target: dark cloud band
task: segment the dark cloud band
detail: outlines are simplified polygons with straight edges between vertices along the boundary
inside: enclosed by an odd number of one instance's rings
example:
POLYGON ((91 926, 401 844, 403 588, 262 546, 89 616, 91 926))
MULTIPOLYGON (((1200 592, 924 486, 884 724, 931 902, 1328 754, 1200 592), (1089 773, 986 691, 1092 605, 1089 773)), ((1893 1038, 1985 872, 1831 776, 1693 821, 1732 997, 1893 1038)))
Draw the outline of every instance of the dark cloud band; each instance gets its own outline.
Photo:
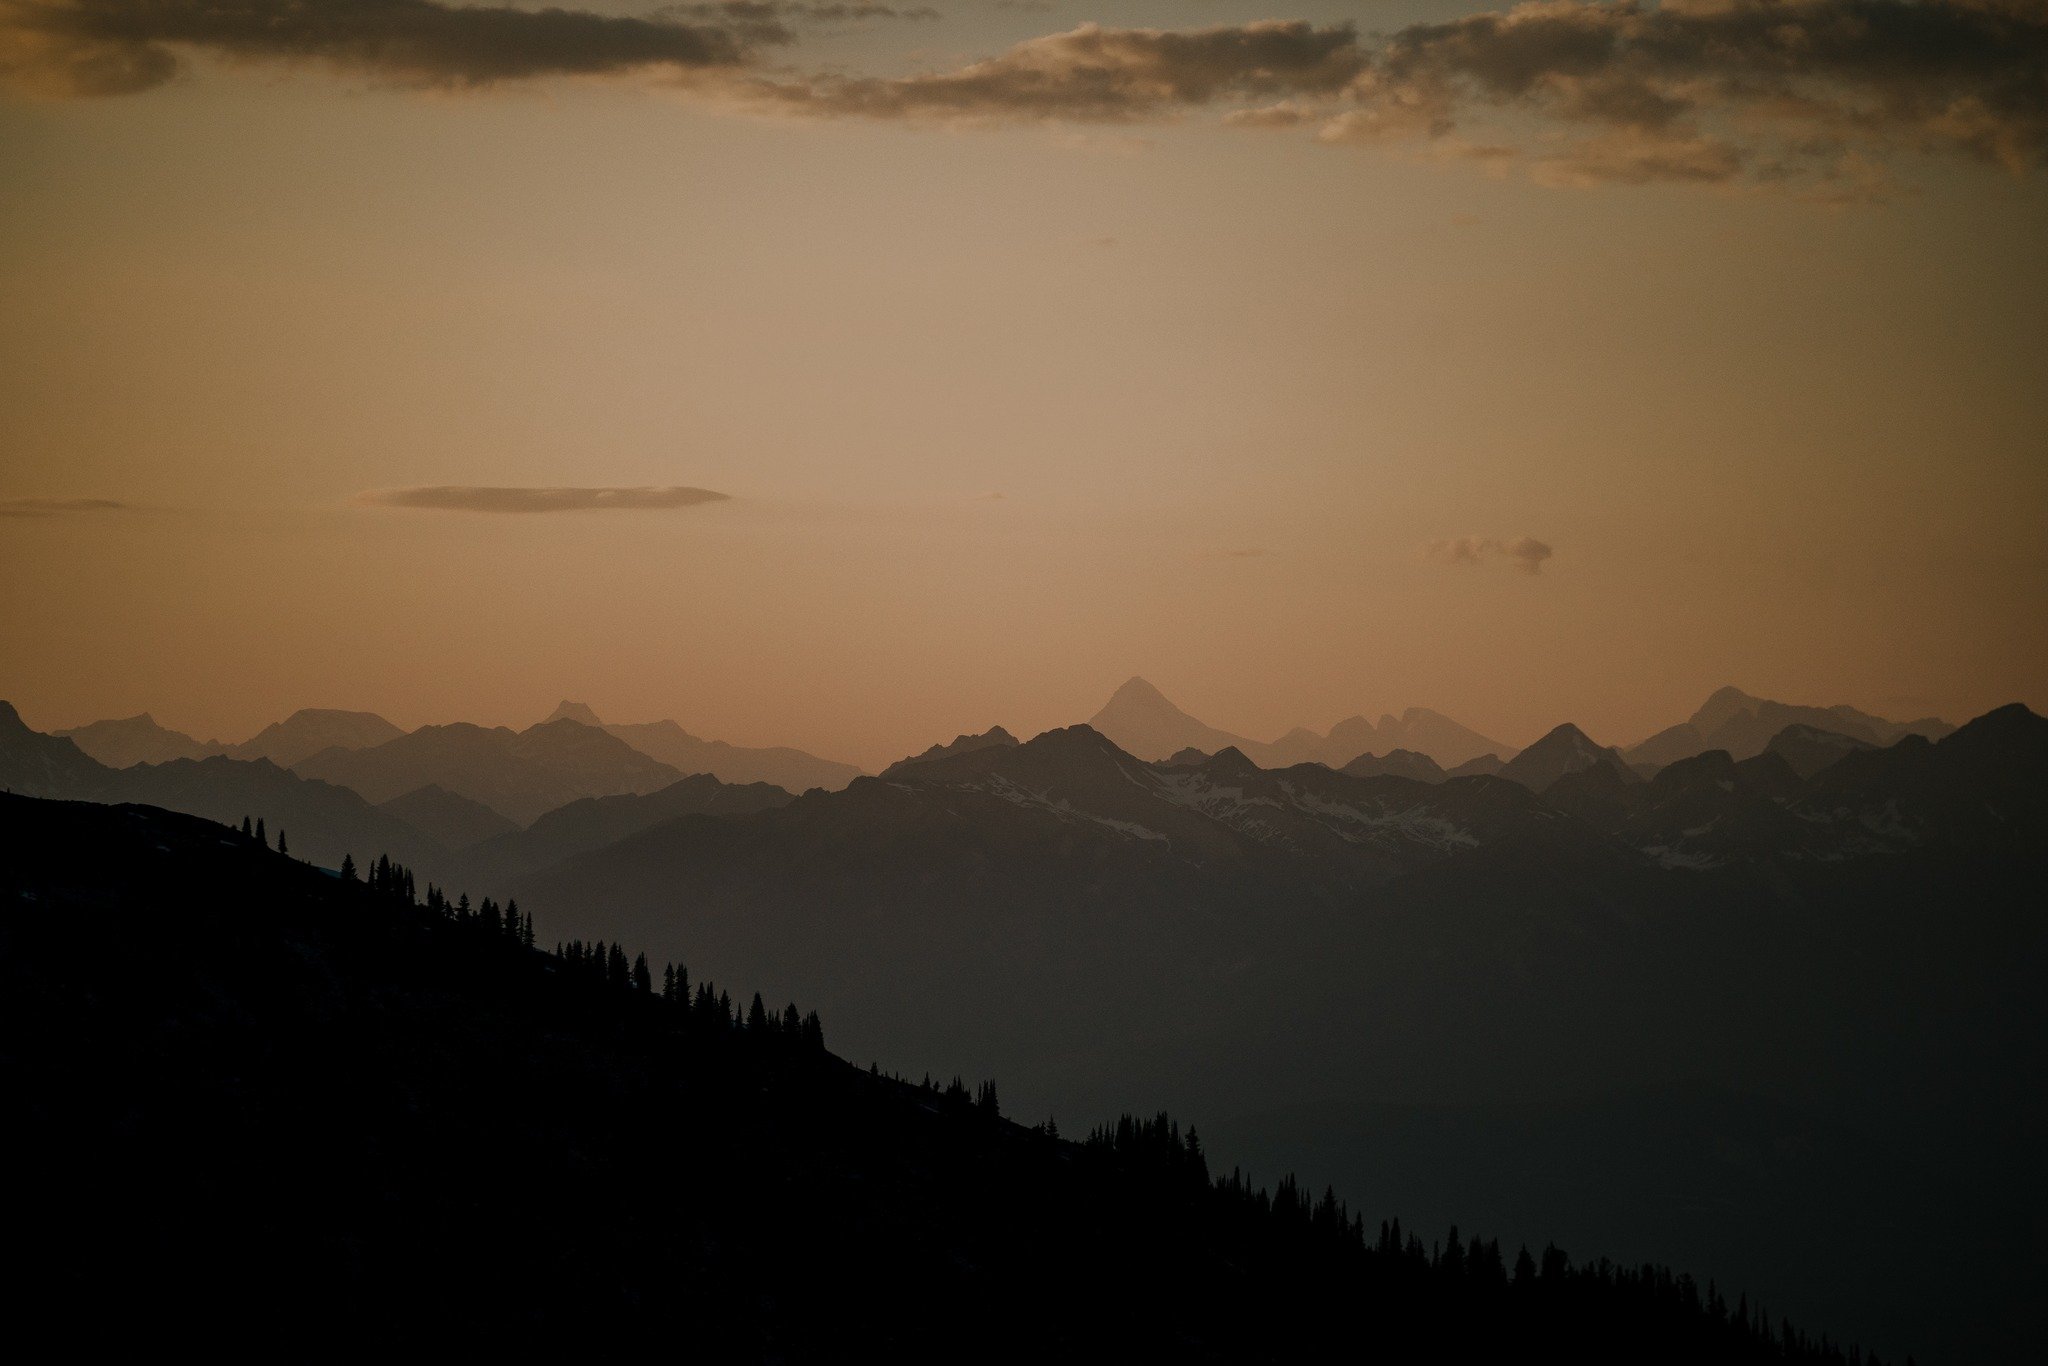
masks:
POLYGON ((536 488, 471 486, 434 486, 369 492, 357 497, 361 505, 431 510, 519 514, 615 510, 670 510, 729 500, 729 495, 697 487, 536 488))
POLYGON ((316 62, 396 81, 432 86, 471 87, 548 76, 613 74, 646 67, 694 69, 738 66, 754 45, 789 41, 790 33, 772 18, 700 24, 569 10, 447 5, 430 0, 0 0, 0 78, 49 94, 92 95, 125 94, 162 84, 178 70, 177 48, 189 48, 236 60, 316 62))

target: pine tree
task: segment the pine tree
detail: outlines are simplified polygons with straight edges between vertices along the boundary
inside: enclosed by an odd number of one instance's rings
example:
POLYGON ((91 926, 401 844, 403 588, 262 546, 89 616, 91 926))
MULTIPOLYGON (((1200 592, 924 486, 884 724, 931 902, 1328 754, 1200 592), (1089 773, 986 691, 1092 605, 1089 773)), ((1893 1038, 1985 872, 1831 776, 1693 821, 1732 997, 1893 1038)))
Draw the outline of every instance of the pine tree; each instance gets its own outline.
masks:
POLYGON ((345 853, 339 872, 342 880, 346 882, 354 882, 358 880, 357 870, 352 855, 345 853))
POLYGON ((650 968, 645 953, 641 952, 635 959, 632 970, 632 985, 639 994, 650 994, 652 988, 650 968))
POLYGON ((267 835, 263 818, 258 817, 255 823, 254 835, 259 844, 268 847, 267 835))
POLYGON ((253 829, 251 819, 247 814, 242 818, 241 829, 242 835, 246 838, 253 837, 253 829))
POLYGON ((286 839, 286 831, 281 827, 278 834, 277 851, 280 855, 288 855, 289 851, 286 839))

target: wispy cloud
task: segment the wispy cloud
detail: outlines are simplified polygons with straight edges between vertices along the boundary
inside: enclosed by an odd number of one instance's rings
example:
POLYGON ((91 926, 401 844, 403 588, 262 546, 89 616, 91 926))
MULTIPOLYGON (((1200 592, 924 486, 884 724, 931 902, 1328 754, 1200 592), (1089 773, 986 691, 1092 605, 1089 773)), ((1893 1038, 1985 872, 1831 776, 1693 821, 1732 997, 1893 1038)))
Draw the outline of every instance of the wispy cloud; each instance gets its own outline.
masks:
POLYGON ((845 23, 873 20, 933 21, 943 17, 938 10, 928 6, 903 6, 869 2, 837 3, 830 0, 815 4, 806 0, 694 0, 690 3, 669 4, 653 12, 653 17, 719 20, 737 24, 770 26, 783 22, 845 23))
POLYGON ((1476 565, 1499 558, 1532 575, 1540 573, 1543 563, 1555 554, 1551 546, 1533 537, 1523 536, 1509 540, 1490 537, 1462 536, 1431 541, 1423 548, 1430 557, 1449 564, 1476 565))
POLYGON ((538 488, 528 487, 434 486, 365 492, 355 500, 359 505, 447 511, 514 514, 615 510, 670 510, 729 500, 729 495, 695 487, 662 487, 538 488))
POLYGON ((1313 125, 1323 143, 1419 148, 1431 159, 1472 162, 1497 175, 1520 163, 1538 183, 1575 187, 1665 183, 1802 187, 1821 198, 1878 197, 1886 189, 1872 162, 1901 152, 1948 153, 2031 172, 2048 160, 2048 9, 2038 0, 1666 0, 1655 8, 1632 0, 1535 0, 1446 22, 1413 25, 1367 43, 1350 26, 1274 20, 1187 30, 1123 29, 1090 24, 1024 41, 997 55, 948 71, 887 78, 835 75, 737 79, 732 86, 751 104, 816 116, 961 123, 1150 121, 1217 104, 1231 127, 1282 129, 1313 125))
POLYGON ((30 498, 26 499, 0 500, 0 517, 32 518, 123 510, 128 506, 120 501, 96 498, 55 499, 47 498, 30 498))
POLYGON ((1304 90, 1334 95, 1356 76, 1363 60, 1350 26, 1318 27, 1302 21, 1262 21, 1189 30, 1117 29, 1090 23, 1021 43, 998 55, 952 71, 891 78, 824 76, 786 80, 759 79, 748 88, 758 104, 814 115, 948 122, 1130 121, 1229 98, 1273 97, 1304 90))
POLYGON ((773 15, 755 19, 727 16, 712 25, 557 8, 535 9, 444 4, 431 0, 21 0, 0 0, 0 81, 46 95, 111 95, 137 92, 163 84, 179 70, 179 50, 191 49, 238 61, 314 63, 397 82, 441 87, 477 87, 546 76, 609 75, 649 67, 685 70, 738 66, 756 45, 790 42, 792 35, 773 15))

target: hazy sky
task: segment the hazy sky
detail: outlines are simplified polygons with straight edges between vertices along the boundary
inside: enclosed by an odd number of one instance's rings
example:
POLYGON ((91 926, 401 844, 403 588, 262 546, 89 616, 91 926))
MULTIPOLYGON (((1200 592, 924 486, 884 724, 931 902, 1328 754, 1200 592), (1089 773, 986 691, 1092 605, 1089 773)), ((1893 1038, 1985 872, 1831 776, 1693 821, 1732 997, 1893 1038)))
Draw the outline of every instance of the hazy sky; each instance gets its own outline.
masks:
POLYGON ((301 704, 374 709, 405 725, 460 718, 525 725, 564 697, 741 743, 787 743, 870 765, 998 721, 1023 733, 1084 718, 1135 672, 1211 723, 1254 736, 1424 704, 1515 744, 1566 718, 1620 744, 1681 718, 1723 682, 1781 699, 1961 718, 2014 699, 2048 711, 2048 9, 2043 0, 1616 5, 1052 3, 617 5, 592 13, 448 8, 417 0, 0 0, 0 693, 46 727, 141 711, 205 737, 239 738, 301 704), (726 495, 494 492, 655 488, 726 495))

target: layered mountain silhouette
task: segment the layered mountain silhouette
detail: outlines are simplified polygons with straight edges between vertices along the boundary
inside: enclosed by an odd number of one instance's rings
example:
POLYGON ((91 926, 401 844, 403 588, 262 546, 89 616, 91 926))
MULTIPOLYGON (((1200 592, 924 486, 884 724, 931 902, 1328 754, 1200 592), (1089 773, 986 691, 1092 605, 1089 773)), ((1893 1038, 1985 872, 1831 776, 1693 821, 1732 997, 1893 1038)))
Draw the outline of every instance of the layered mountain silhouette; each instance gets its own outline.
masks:
POLYGON ((1390 775, 1426 782, 1442 782, 1448 776, 1443 768, 1427 755, 1413 750, 1396 749, 1382 755, 1363 754, 1342 766, 1341 771, 1348 775, 1363 777, 1390 775))
POLYGON ((1110 1118, 1079 1142, 1004 1118, 992 1080, 976 1091, 861 1072, 827 1051, 819 1017, 735 997, 674 962, 658 969, 619 943, 532 947, 494 903, 415 895, 405 871, 378 859, 367 882, 328 876, 211 823, 147 808, 89 806, 0 796, 0 1123, 28 1180, 9 1196, 9 1237, 38 1253, 10 1272, 17 1299, 124 1355, 203 1335, 216 1357, 266 1359, 317 1330, 322 1352, 365 1357, 445 1342, 488 1355, 682 1354, 722 1362, 843 1362, 854 1343, 902 1362, 1154 1359, 1227 1362, 1341 1359, 1359 1348, 1461 1361, 1559 1355, 1598 1366, 1643 1361, 1875 1366, 1860 1350, 1833 1346, 1668 1268, 1588 1262, 1453 1231, 1428 1242, 1284 1179, 1265 1188, 1213 1170, 1202 1140, 1169 1118, 1110 1118))
MULTIPOLYGON (((2017 1362, 2048 1328, 2028 1293, 2048 1267, 2003 1212, 2038 1198, 2033 1135, 2048 1123, 2030 1068, 2048 1045, 2038 991, 2048 933, 2031 908, 2044 873, 2048 721, 2010 706, 1943 736, 1858 749, 1790 727, 1749 758, 1713 750, 1665 765, 1648 781, 1570 726, 1510 762, 1519 774, 1415 778, 1261 766, 1237 745, 1148 764, 1084 725, 1013 743, 955 743, 836 792, 735 791, 712 781, 572 804, 455 855, 350 791, 263 764, 218 757, 114 770, 0 712, 0 785, 49 794, 265 815, 316 862, 409 846, 535 914, 543 940, 625 940, 827 1010, 857 1053, 892 1065, 998 1075, 1027 1111, 1096 1117, 1132 1103, 1174 1107, 1260 1170, 1296 1169, 1346 1190, 1398 1189, 1416 1216, 1657 1256, 1763 1290, 1777 1309, 1829 1320, 1927 1357, 2017 1362), (1958 1238, 2005 1271, 1994 1285, 1924 1249, 1958 1238), (1830 763, 1794 765, 1811 745, 1842 751, 1830 763)), ((565 715, 552 726, 612 739, 565 715)))
POLYGON ((1617 783, 1628 784, 1639 780, 1616 749, 1599 746, 1574 724, 1564 722, 1527 749, 1522 751, 1498 770, 1498 776, 1514 781, 1537 792, 1544 792, 1566 776, 1591 768, 1604 769, 1617 783))
POLYGON ((309 757, 331 749, 350 750, 371 748, 396 739, 405 733, 401 728, 373 713, 307 707, 263 729, 257 735, 227 752, 236 759, 266 759, 280 767, 293 768, 309 757))
MULTIPOLYGON (((1402 1187, 1440 1218, 1570 1218, 1579 1236, 1679 1256, 1724 1276, 1772 1285, 1772 1302, 1878 1325, 1903 1349, 1945 1341, 1971 1359, 2015 1359, 2034 1323, 2023 1297, 1987 1305, 1965 1273, 1937 1287, 1898 1279, 1959 1208, 2000 1209, 1998 1186, 2034 1181, 2024 1145, 1984 1148, 1965 1174, 1952 1157, 1988 1125, 2016 1135, 2048 1115, 2015 1087, 2048 1032, 2031 984, 2048 936, 2022 909, 2043 871, 2048 722, 2018 707, 1983 717, 1935 744, 1913 737, 1801 777, 1780 754, 1694 756, 1644 780, 1572 726, 1530 749, 1524 775, 1419 780, 1340 773, 1316 763, 1266 770, 1236 747, 1146 764, 1086 725, 933 758, 751 815, 676 819, 508 884, 553 933, 641 939, 830 1007, 862 1054, 996 1067, 1028 1105, 1083 1112, 1134 1092, 1204 1117, 1260 1163, 1304 1166, 1358 1188, 1385 1179, 1384 1154, 1405 1154, 1402 1187), (1532 1171, 1523 1141, 1552 1165, 1486 1204, 1458 1195, 1473 1169, 1532 1171), (1661 1133, 1665 1113, 1695 1115, 1702 1129, 1623 1149, 1626 1132, 1661 1133)), ((1988 1215, 1969 1236, 2004 1239, 1988 1215)), ((2037 1257, 2008 1239, 1997 1257, 2037 1257)))
POLYGON ((479 885, 494 885, 508 875, 523 874, 558 864, 581 854, 613 844, 650 827, 687 815, 732 815, 779 808, 795 800, 787 791, 766 783, 728 785, 707 774, 696 774, 651 793, 582 798, 548 812, 523 829, 508 829, 470 849, 462 864, 479 885))
POLYGON ((543 813, 583 797, 654 792, 673 783, 685 775, 602 730, 566 718, 537 724, 522 732, 463 723, 427 726, 367 749, 328 749, 293 765, 301 774, 347 786, 374 802, 384 802, 430 784, 479 803, 524 826, 543 813))
POLYGON ((93 722, 88 725, 54 732, 74 742, 81 750, 99 762, 114 768, 124 768, 139 763, 158 763, 176 759, 197 759, 227 752, 229 747, 216 741, 202 741, 160 725, 147 712, 133 717, 93 722))
POLYGON ((604 724, 587 704, 563 700, 548 720, 567 719, 604 730, 642 753, 684 774, 708 774, 727 784, 767 783, 795 793, 815 788, 838 791, 863 772, 858 767, 821 758, 791 747, 750 748, 697 738, 672 720, 642 723, 604 724))
POLYGON ((934 744, 919 754, 898 761, 883 770, 881 776, 886 779, 913 765, 980 749, 1017 746, 1018 742, 1004 727, 998 726, 978 735, 961 735, 949 744, 934 744))
POLYGON ((1671 727, 1624 751, 1630 764, 1658 767, 1711 750, 1725 750, 1738 760, 1754 757, 1790 726, 1841 736, 1871 747, 1890 745, 1910 734, 1936 740, 1956 729, 1937 717, 1897 723, 1845 705, 1826 707, 1796 706, 1755 697, 1731 686, 1714 692, 1688 720, 1671 727))
POLYGON ((324 782, 307 780, 266 760, 243 761, 220 755, 113 769, 89 757, 71 739, 39 733, 26 726, 12 706, 0 701, 0 789, 29 796, 110 803, 141 803, 236 825, 245 817, 263 817, 273 840, 283 831, 298 855, 331 867, 351 852, 361 857, 374 848, 425 868, 441 868, 446 853, 437 839, 398 817, 375 808, 355 791, 324 782))
POLYGON ((1505 757, 1516 752, 1433 711, 1411 707, 1399 717, 1383 715, 1377 724, 1358 716, 1338 723, 1326 736, 1299 727, 1269 745, 1211 727, 1184 712, 1144 679, 1134 677, 1121 687, 1088 723, 1130 753, 1147 760, 1163 760, 1187 748, 1207 754, 1235 747, 1265 767, 1283 767, 1314 761, 1338 769, 1364 754, 1408 750, 1425 755, 1441 767, 1452 768, 1488 754, 1505 757))

